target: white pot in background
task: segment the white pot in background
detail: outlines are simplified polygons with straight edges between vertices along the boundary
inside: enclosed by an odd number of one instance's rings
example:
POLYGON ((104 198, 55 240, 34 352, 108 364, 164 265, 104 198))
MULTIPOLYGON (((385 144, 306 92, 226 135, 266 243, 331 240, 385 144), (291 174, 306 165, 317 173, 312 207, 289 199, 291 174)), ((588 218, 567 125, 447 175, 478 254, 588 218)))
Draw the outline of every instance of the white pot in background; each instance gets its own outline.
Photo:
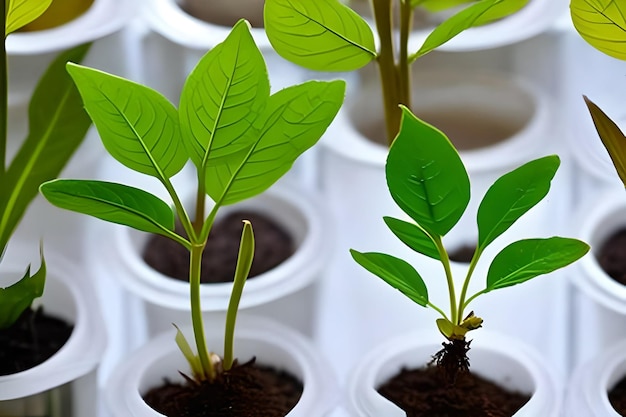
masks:
MULTIPOLYGON (((533 350, 515 340, 484 329, 480 329, 471 333, 472 347, 469 353, 471 371, 496 383, 507 389, 529 394, 532 398, 512 417, 559 417, 561 402, 561 388, 554 370, 533 350)), ((347 404, 353 417, 403 417, 407 414, 394 404, 379 394, 376 389, 399 372, 404 367, 411 369, 425 367, 435 353, 440 350, 443 337, 435 331, 403 335, 378 346, 361 359, 349 379, 347 404)))
POLYGON ((596 257, 605 241, 613 234, 626 226, 626 193, 623 189, 610 190, 579 208, 578 212, 572 223, 572 233, 590 245, 592 251, 578 262, 570 277, 574 287, 574 300, 571 319, 573 338, 573 365, 577 366, 598 354, 615 341, 626 337, 626 287, 612 279, 601 267, 596 257))
POLYGON ((622 340, 607 348, 590 360, 577 368, 568 385, 567 392, 564 403, 564 416, 573 417, 616 417, 620 416, 611 405, 608 398, 608 393, 626 374, 626 341, 622 340))
MULTIPOLYGON (((90 281, 86 277, 84 271, 66 260, 51 252, 45 250, 45 257, 48 273, 43 297, 35 301, 35 305, 43 305, 45 312, 65 320, 74 324, 74 329, 68 341, 59 351, 42 364, 19 373, 0 377, 0 415, 11 415, 16 411, 34 413, 17 415, 40 416, 38 408, 32 409, 46 403, 51 398, 62 401, 60 408, 63 417, 74 417, 95 416, 97 409, 97 392, 96 369, 106 348, 106 333, 97 298, 90 281)), ((0 271, 2 288, 12 282, 6 281, 22 275, 29 261, 33 262, 33 272, 38 266, 37 249, 25 248, 13 245, 7 249, 0 271)))
MULTIPOLYGON (((328 237, 329 225, 324 211, 313 196, 285 186, 278 186, 271 189, 259 196, 233 206, 223 207, 218 214, 218 218, 232 209, 251 209, 267 216, 285 229, 293 237, 296 248, 295 253, 278 266, 247 281, 240 304, 240 309, 250 314, 268 316, 310 335, 316 318, 318 281, 325 267, 332 244, 328 237)), ((102 229, 106 236, 94 237, 87 253, 90 265, 98 274, 117 279, 134 295, 145 302, 148 333, 153 334, 171 328, 171 324, 184 325, 190 322, 189 284, 166 276, 151 268, 142 260, 142 252, 149 235, 120 226, 111 226, 102 229)), ((227 310, 232 283, 202 284, 201 293, 202 308, 207 317, 227 310)))
MULTIPOLYGON (((328 363, 309 341, 294 331, 269 320, 242 315, 237 320, 235 343, 235 357, 244 362, 253 357, 257 357, 257 363, 283 369, 300 379, 304 387, 301 400, 285 417, 325 417, 336 404, 338 389, 336 380, 328 363)), ((163 416, 146 405, 141 395, 151 388, 160 385, 165 377, 174 382, 183 382, 180 371, 190 374, 189 367, 174 341, 175 331, 170 329, 151 340, 125 360, 114 372, 107 384, 105 398, 112 417, 156 417, 163 416)), ((207 343, 209 349, 221 355, 223 346, 223 317, 205 323, 207 343)), ((192 341, 192 332, 190 328, 182 329, 188 339, 192 341)))

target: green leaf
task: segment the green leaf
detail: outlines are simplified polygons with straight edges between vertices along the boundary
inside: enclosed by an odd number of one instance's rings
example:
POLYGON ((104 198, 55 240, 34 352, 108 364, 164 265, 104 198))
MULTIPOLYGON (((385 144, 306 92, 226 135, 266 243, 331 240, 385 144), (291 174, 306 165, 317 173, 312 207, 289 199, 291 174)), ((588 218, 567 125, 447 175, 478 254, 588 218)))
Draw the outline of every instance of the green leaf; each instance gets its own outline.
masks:
POLYGON ((17 283, 5 288, 0 288, 0 329, 5 329, 11 326, 20 316, 26 309, 30 307, 34 299, 42 296, 44 291, 46 272, 46 266, 42 253, 41 256, 41 266, 35 274, 31 275, 29 266, 24 275, 17 283))
POLYGON ((542 200, 547 194, 550 188, 550 184, 555 175, 560 163, 558 156, 552 155, 529 162, 499 178, 488 190, 480 204, 478 211, 477 220, 479 233, 478 246, 483 249, 504 232, 524 214, 542 200))
POLYGON ((542 239, 531 239, 516 241, 504 248, 493 260, 488 272, 486 292, 519 284, 543 274, 549 273, 573 263, 588 252, 589 246, 585 243, 576 239, 557 237, 542 239))
POLYGON ((401 292, 406 296, 418 304, 425 307, 428 303, 428 293, 427 288, 423 280, 417 271, 409 264, 403 260, 386 254, 378 253, 362 253, 351 249, 350 252, 354 260, 365 269, 382 279, 391 286, 401 292))
POLYGON ((200 381, 205 380, 205 374, 199 358, 193 351, 189 343, 186 339, 184 335, 175 324, 176 331, 175 341, 179 349, 187 361, 191 369, 194 376, 195 380, 200 381))
POLYGON ((400 132, 390 148, 386 165, 386 173, 388 188, 394 200, 401 209, 413 219, 431 235, 444 236, 460 219, 470 200, 470 185, 467 173, 458 153, 449 140, 440 130, 418 119, 407 108, 402 107, 403 111, 400 132))
POLYGON ((437 260, 441 259, 437 246, 426 232, 418 226, 414 224, 390 217, 383 217, 384 221, 389 228, 402 242, 415 251, 429 257, 437 260))
POLYGON ((172 209, 164 202, 152 194, 139 189, 119 184, 100 181, 84 180, 72 180, 58 179, 42 184, 41 192, 50 203, 61 208, 92 216, 110 222, 125 225, 142 231, 170 236, 167 231, 174 231, 174 214, 172 209))
POLYGON ((431 32, 419 50, 410 57, 410 62, 428 53, 452 39, 464 31, 470 28, 488 23, 493 20, 504 17, 515 12, 525 6, 528 0, 482 0, 457 13, 443 22, 431 32))
POLYGON ((0 254, 6 245, 10 237, 30 203, 37 194, 40 184, 58 176, 82 141, 92 122, 83 108, 81 99, 71 79, 65 71, 65 63, 69 60, 81 61, 91 45, 85 44, 61 53, 50 65, 36 86, 29 104, 29 132, 3 177, 0 189, 0 254))
POLYGON ((11 33, 33 21, 45 12, 52 2, 52 0, 6 0, 6 23, 5 30, 6 35, 11 33))
POLYGON ((220 158, 249 147, 251 137, 247 135, 254 121, 263 110, 269 98, 270 88, 265 62, 250 33, 246 20, 239 20, 225 41, 215 47, 202 58, 188 77, 183 88, 180 101, 180 122, 183 140, 191 159, 199 169, 206 165, 207 157, 220 158))
POLYGON ((618 126, 596 105, 586 97, 584 97, 587 106, 590 112, 596 129, 604 146, 607 150, 618 174, 622 182, 626 187, 626 138, 618 126))
POLYGON ((367 22, 355 12, 337 0, 265 0, 264 19, 265 30, 270 41, 277 53, 286 59, 306 68, 319 71, 351 71, 361 68, 376 58, 374 36, 367 22))
POLYGON ((264 191, 290 169, 297 157, 317 142, 335 117, 341 106, 345 92, 345 82, 338 80, 329 82, 311 81, 284 89, 271 96, 265 112, 257 121, 255 128, 250 134, 254 134, 254 141, 251 147, 233 156, 210 161, 207 171, 207 192, 213 200, 222 204, 232 204, 256 195, 264 191))
POLYGON ((74 64, 68 63, 67 68, 80 92, 86 109, 97 128, 105 148, 115 159, 130 169, 161 179, 171 177, 181 170, 188 158, 180 137, 180 132, 177 109, 159 93, 147 87, 113 75, 94 69, 74 64))
POLYGON ((411 4, 413 7, 420 6, 430 12, 438 12, 467 3, 478 1, 479 0, 412 0, 411 4))
POLYGON ((626 61, 626 48, 623 47, 626 40, 626 5, 623 1, 607 0, 571 0, 570 5, 571 17, 575 28, 584 40, 600 51, 612 57, 626 61))

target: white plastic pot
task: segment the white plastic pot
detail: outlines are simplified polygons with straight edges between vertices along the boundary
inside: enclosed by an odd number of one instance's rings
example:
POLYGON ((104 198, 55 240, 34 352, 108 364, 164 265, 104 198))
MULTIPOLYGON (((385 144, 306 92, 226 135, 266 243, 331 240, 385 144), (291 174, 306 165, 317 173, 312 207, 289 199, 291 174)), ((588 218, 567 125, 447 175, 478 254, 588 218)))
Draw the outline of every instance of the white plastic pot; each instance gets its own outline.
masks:
MULTIPOLYGON (((298 404, 285 417, 323 417, 335 406, 338 395, 336 380, 328 363, 309 341, 292 330, 268 320, 242 315, 237 321, 235 344, 235 356, 243 362, 256 356, 258 363, 285 370, 301 380, 304 390, 298 404)), ((114 372, 106 387, 105 398, 112 417, 158 417, 163 415, 150 408, 143 400, 141 395, 151 388, 161 384, 164 377, 173 382, 183 382, 180 371, 190 374, 189 367, 174 341, 175 332, 172 329, 154 338, 127 358, 114 372)), ((223 344, 223 318, 205 324, 207 343, 210 349, 220 355, 223 344)), ((185 328, 183 333, 191 340, 191 328, 185 328)))
MULTIPOLYGON (((43 305, 45 312, 73 323, 74 328, 69 340, 58 352, 45 362, 33 368, 14 374, 0 377, 0 415, 9 415, 16 410, 34 413, 40 412, 32 409, 33 405, 46 404, 46 396, 62 398, 61 410, 72 410, 70 414, 63 414, 63 417, 79 417, 96 415, 97 405, 97 392, 96 369, 102 357, 106 344, 106 334, 99 307, 99 302, 89 280, 86 279, 84 272, 66 260, 59 257, 53 253, 46 251, 45 256, 48 273, 43 297, 35 301, 35 305, 43 305)), ((3 280, 0 286, 4 287, 10 283, 5 281, 22 275, 29 261, 34 258, 31 249, 13 246, 7 250, 0 273, 3 280)), ((33 261, 33 271, 37 266, 39 261, 33 261)), ((43 414, 21 414, 38 416, 43 414)))
POLYGON ((591 360, 577 368, 569 383, 564 403, 564 416, 573 417, 616 417, 620 416, 611 405, 608 398, 608 393, 626 374, 626 341, 622 340, 605 349, 591 360))
MULTIPOLYGON (((236 205, 222 208, 218 217, 234 209, 251 209, 264 214, 278 223, 293 237, 296 247, 295 253, 278 266, 247 281, 240 304, 240 309, 251 314, 269 316, 311 335, 317 308, 317 283, 326 265, 331 245, 327 233, 329 227, 325 213, 314 198, 295 189, 283 186, 273 188, 259 196, 236 205)), ((94 239, 87 255, 94 270, 99 270, 101 274, 118 279, 126 289, 145 302, 148 331, 151 335, 170 328, 172 322, 182 326, 190 322, 189 283, 164 276, 146 264, 142 258, 142 252, 149 235, 123 227, 110 227, 106 229, 107 236, 94 239)), ((231 282, 230 283, 202 284, 201 293, 202 308, 206 317, 226 311, 232 286, 231 282)))
MULTIPOLYGON (((532 350, 515 340, 481 328, 472 333, 472 347, 469 353, 471 371, 498 384, 507 389, 530 394, 531 398, 513 417, 559 417, 561 402, 561 390, 553 369, 532 350)), ((348 407, 353 417, 403 417, 407 414, 394 404, 380 395, 375 389, 394 376, 404 367, 411 369, 423 367, 430 362, 432 355, 441 349, 442 336, 433 332, 423 332, 401 336, 380 345, 363 357, 351 375, 348 386, 348 407)))
POLYGON ((591 252, 578 262, 571 276, 571 281, 574 285, 574 301, 571 320, 576 324, 572 327, 574 352, 574 365, 579 365, 598 354, 615 341, 626 337, 626 287, 612 279, 599 265, 596 256, 607 239, 621 228, 626 227, 626 191, 622 190, 608 191, 586 205, 580 207, 578 212, 572 223, 572 232, 592 247, 591 252))

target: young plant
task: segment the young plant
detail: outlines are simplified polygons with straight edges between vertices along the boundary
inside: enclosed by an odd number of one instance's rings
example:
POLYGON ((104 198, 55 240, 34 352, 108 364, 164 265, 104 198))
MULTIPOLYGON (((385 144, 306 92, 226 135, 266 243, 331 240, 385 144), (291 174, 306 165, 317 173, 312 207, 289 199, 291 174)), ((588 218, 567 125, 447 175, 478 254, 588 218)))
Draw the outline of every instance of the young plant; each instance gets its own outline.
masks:
MULTIPOLYGON (((626 49, 623 45, 626 40, 626 29, 623 24, 626 7, 623 2, 601 1, 596 5, 585 0, 571 0, 570 7, 573 24, 583 39, 598 50, 616 59, 626 60, 626 49)), ((591 114, 594 124, 603 144, 607 150, 622 182, 626 187, 626 138, 617 125, 594 103, 585 96, 584 100, 591 114)))
MULTIPOLYGON (((355 261, 421 306, 430 307, 442 315, 436 322, 439 330, 449 342, 439 356, 439 363, 456 367, 460 362, 469 365, 466 357, 449 360, 448 356, 460 351, 464 357, 466 349, 454 349, 460 345, 467 348, 466 337, 468 332, 481 327, 482 319, 467 310, 471 302, 481 295, 525 282, 540 275, 552 272, 569 264, 583 256, 590 249, 585 243, 574 239, 558 237, 519 240, 508 245, 495 256, 489 267, 484 289, 470 295, 468 291, 474 270, 485 249, 523 215, 545 197, 560 163, 557 155, 547 156, 530 162, 502 176, 488 189, 479 206, 477 216, 478 242, 458 297, 448 253, 443 244, 443 237, 456 225, 468 206, 470 198, 470 181, 459 154, 443 132, 416 117, 404 106, 400 132, 390 148, 386 165, 386 175, 389 191, 395 202, 413 220, 409 222, 391 217, 383 218, 390 230, 404 243, 415 251, 439 261, 443 267, 449 295, 449 314, 429 299, 427 287, 421 276, 408 262, 387 254, 350 251, 355 261)), ((447 369, 454 374, 455 369, 447 369)))
MULTIPOLYGON (((219 370, 206 347, 200 301, 201 258, 218 210, 223 206, 233 204, 262 193, 288 171, 297 157, 318 141, 335 116, 343 102, 345 83, 341 81, 325 82, 311 81, 287 88, 272 95, 264 60, 250 34, 248 21, 242 20, 236 24, 227 38, 203 57, 188 77, 183 88, 178 109, 159 93, 144 86, 97 70, 69 63, 67 68, 79 90, 87 110, 99 132, 104 146, 113 157, 130 169, 157 178, 170 196, 173 206, 142 190, 120 184, 86 180, 57 180, 41 185, 41 192, 49 201, 57 206, 144 231, 164 235, 183 245, 190 253, 190 293, 191 315, 197 351, 195 355, 180 333, 177 339, 198 380, 214 380, 219 370), (196 200, 191 210, 185 208, 170 179, 190 160, 194 163, 197 176, 196 200), (180 235, 174 230, 176 216, 186 232, 180 235), (206 216, 205 203, 207 194, 214 203, 206 216)), ((253 253, 252 228, 247 224, 244 228, 234 286, 226 326, 224 369, 228 369, 232 361, 232 338, 237 305, 253 253)))
POLYGON ((411 92, 410 67, 416 60, 444 44, 465 30, 506 16, 522 8, 529 0, 371 0, 378 42, 374 38, 374 34, 367 21, 339 0, 266 0, 264 12, 265 29, 268 37, 276 52, 288 60, 309 69, 320 71, 354 71, 373 61, 378 64, 381 81, 387 138, 389 145, 398 131, 401 115, 399 104, 411 108, 411 92), (417 51, 409 51, 409 40, 415 7, 423 7, 430 11, 438 11, 464 3, 473 3, 436 26, 417 51), (393 11, 395 5, 399 12, 399 28, 394 26, 393 11))
MULTIPOLYGON (((40 184, 57 176, 82 141, 91 123, 83 108, 81 99, 71 80, 64 70, 66 60, 81 61, 88 51, 88 45, 82 45, 61 54, 51 64, 37 85, 29 103, 29 132, 13 159, 7 167, 8 93, 6 39, 8 35, 32 21, 45 11, 51 0, 1 1, 0 11, 5 18, 0 55, 0 259, 4 253, 13 233, 18 225, 30 203, 37 194, 40 184)), ((46 271, 42 252, 40 268, 32 274, 29 266, 20 281, 6 288, 0 288, 0 330, 13 324, 26 309, 30 307, 34 299, 43 295, 46 271)))

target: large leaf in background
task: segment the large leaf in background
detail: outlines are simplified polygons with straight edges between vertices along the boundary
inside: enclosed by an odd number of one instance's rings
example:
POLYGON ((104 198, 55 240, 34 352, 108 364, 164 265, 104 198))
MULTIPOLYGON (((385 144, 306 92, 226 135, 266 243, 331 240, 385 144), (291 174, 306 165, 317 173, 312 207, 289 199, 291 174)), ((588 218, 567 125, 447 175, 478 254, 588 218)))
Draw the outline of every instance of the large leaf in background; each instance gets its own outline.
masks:
POLYGON ((12 325, 26 309, 30 307, 34 299, 42 296, 44 291, 46 272, 45 262, 42 253, 41 258, 41 265, 39 269, 35 274, 31 275, 30 266, 27 269, 23 277, 16 283, 6 288, 0 288, 0 329, 4 329, 12 325))
POLYGON ((143 231, 169 236, 165 231, 173 231, 175 218, 172 209, 164 202, 154 195, 139 189, 120 184, 99 181, 85 180, 72 180, 58 179, 42 184, 41 192, 49 202, 60 208, 88 215, 110 222, 125 225, 143 231))
POLYGON ((437 246, 425 231, 416 225, 402 220, 390 217, 384 217, 383 219, 388 227, 402 242, 415 251, 419 253, 437 260, 441 259, 437 246))
POLYGON ((543 274, 549 273, 573 263, 588 252, 589 246, 585 243, 576 239, 557 237, 542 239, 529 239, 514 242, 503 249, 493 260, 488 271, 486 292, 511 286, 522 283, 543 274))
POLYGON ((428 293, 427 288, 423 280, 417 271, 409 264, 404 260, 382 253, 362 253, 351 249, 350 252, 354 260, 365 269, 382 279, 391 286, 396 289, 421 306, 427 306, 428 302, 428 293))
POLYGON ((626 42, 626 4, 624 1, 606 0, 571 0, 570 5, 570 10, 573 24, 576 29, 583 39, 595 48, 604 53, 617 59, 626 60, 626 48, 623 47, 626 42))
POLYGON ((29 133, 7 170, 0 192, 0 254, 6 245, 10 236, 22 217, 28 205, 37 194, 40 183, 57 177, 83 139, 90 125, 91 121, 85 111, 80 97, 71 79, 65 71, 65 64, 68 60, 81 61, 89 50, 89 45, 82 45, 61 54, 54 60, 37 85, 35 89, 29 105, 29 133))
POLYGON ((179 116, 184 143, 193 162, 199 168, 206 164, 205 158, 219 158, 238 151, 250 145, 250 136, 246 135, 256 117, 261 113, 269 98, 270 90, 268 75, 263 58, 250 34, 248 23, 242 20, 237 23, 225 41, 214 48, 203 57, 188 77, 181 95, 179 116))
POLYGON ((587 106, 590 112, 596 129, 604 146, 607 150, 611 158, 617 172, 622 182, 626 187, 626 138, 618 126, 596 105, 586 97, 584 97, 587 106))
POLYGON ((265 30, 272 45, 278 54, 290 61, 309 69, 321 71, 352 71, 362 67, 376 58, 374 36, 367 22, 355 12, 337 0, 265 0, 264 18, 265 30))
POLYGON ((425 9, 430 12, 438 12, 467 3, 479 1, 477 0, 412 0, 411 3, 413 7, 419 6, 425 9))
POLYGON ((482 0, 457 13, 440 24, 430 33, 418 51, 410 56, 410 62, 428 53, 452 39, 464 31, 472 27, 483 25, 497 19, 502 18, 517 11, 526 5, 529 0, 482 0))
POLYGON ((343 102, 345 91, 345 82, 338 80, 329 82, 311 81, 284 89, 271 96, 264 114, 257 119, 258 125, 250 134, 254 135, 254 144, 235 155, 211 161, 207 169, 207 192, 213 200, 222 204, 232 204, 263 192, 289 170, 297 157, 317 142, 335 117, 343 102))
POLYGON ((552 155, 529 162, 502 176, 489 188, 481 202, 478 210, 477 221, 479 233, 478 245, 482 249, 503 233, 524 214, 542 200, 547 194, 550 188, 550 184, 555 175, 560 163, 558 156, 552 155))
POLYGON ((52 2, 52 0, 6 0, 6 17, 5 34, 7 35, 33 21, 46 11, 46 10, 52 2))
POLYGON ((406 107, 402 107, 403 112, 400 131, 390 148, 386 165, 386 175, 388 188, 394 200, 401 209, 432 235, 444 236, 458 221, 467 207, 470 197, 470 185, 467 173, 458 153, 449 140, 441 131, 415 117, 406 107))
POLYGON ((180 137, 178 113, 175 107, 159 93, 147 87, 101 71, 68 62, 67 69, 76 84, 81 95, 86 109, 97 128, 105 148, 116 160, 131 169, 160 179, 164 177, 169 178, 181 170, 188 158, 180 137))

